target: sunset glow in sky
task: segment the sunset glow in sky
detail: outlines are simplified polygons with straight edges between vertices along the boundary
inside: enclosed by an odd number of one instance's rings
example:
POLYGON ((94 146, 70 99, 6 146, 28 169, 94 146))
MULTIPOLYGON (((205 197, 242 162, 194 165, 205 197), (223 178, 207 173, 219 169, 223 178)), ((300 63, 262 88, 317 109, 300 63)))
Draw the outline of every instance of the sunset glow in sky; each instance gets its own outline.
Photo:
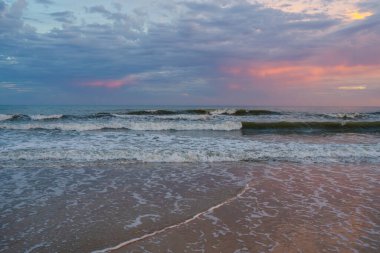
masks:
POLYGON ((187 0, 141 1, 109 0, 60 1, 56 0, 0 0, 0 104, 127 104, 166 105, 170 104, 187 105, 287 105, 380 106, 380 0, 349 1, 345 0, 187 0))

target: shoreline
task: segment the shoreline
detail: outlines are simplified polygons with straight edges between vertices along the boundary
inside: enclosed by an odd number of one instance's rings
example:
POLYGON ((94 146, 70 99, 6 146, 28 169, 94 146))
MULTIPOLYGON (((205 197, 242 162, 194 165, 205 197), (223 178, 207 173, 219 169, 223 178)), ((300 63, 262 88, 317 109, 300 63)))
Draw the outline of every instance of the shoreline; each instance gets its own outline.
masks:
POLYGON ((270 251, 277 252, 303 250, 309 252, 337 249, 349 252, 357 251, 376 252, 380 247, 378 239, 380 232, 380 198, 380 168, 373 164, 306 164, 283 162, 231 162, 227 163, 185 164, 105 164, 97 168, 74 168, 30 169, 0 169, 1 178, 8 178, 8 183, 0 186, 3 193, 11 194, 3 201, 2 216, 3 232, 6 236, 1 242, 2 252, 23 251, 28 249, 32 252, 107 252, 108 248, 115 252, 165 252, 169 250, 176 252, 190 252, 198 250, 209 252, 219 250, 247 252, 270 251), (11 189, 15 179, 19 185, 11 189), (11 243, 11 238, 18 240, 11 243))

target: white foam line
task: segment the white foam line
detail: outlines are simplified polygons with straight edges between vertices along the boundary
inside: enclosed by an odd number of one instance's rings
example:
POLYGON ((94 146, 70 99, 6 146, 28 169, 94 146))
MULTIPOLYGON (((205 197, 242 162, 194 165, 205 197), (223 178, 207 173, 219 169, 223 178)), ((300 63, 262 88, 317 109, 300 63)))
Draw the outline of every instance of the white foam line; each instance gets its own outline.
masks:
POLYGON ((246 184, 246 185, 238 194, 233 197, 232 197, 217 205, 213 206, 206 210, 202 212, 196 214, 190 218, 184 221, 164 228, 144 235, 140 237, 134 238, 127 241, 121 243, 113 247, 110 247, 105 249, 93 251, 92 253, 105 253, 113 251, 134 243, 151 237, 164 232, 181 226, 191 222, 195 220, 201 216, 207 213, 210 213, 219 208, 241 197, 249 188, 249 184, 246 184))

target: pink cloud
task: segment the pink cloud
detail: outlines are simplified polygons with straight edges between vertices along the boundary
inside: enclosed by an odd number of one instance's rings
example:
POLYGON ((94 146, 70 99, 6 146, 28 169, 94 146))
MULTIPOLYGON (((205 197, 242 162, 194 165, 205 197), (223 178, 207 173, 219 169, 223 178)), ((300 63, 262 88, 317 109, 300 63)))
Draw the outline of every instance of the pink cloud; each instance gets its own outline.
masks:
POLYGON ((120 79, 100 80, 94 80, 86 82, 85 82, 81 85, 95 87, 100 87, 111 88, 111 89, 115 88, 119 88, 123 86, 126 86, 131 85, 135 82, 135 78, 130 75, 127 76, 120 79))
POLYGON ((238 91, 243 90, 243 88, 241 84, 237 83, 229 83, 228 85, 227 83, 227 88, 230 90, 238 91))
POLYGON ((282 105, 322 105, 345 106, 379 106, 379 101, 378 96, 380 89, 379 83, 380 77, 380 64, 367 64, 357 65, 345 63, 333 63, 323 64, 319 62, 310 61, 278 61, 264 62, 234 61, 221 67, 220 70, 225 81, 222 92, 226 96, 231 97, 231 104, 282 105))
POLYGON ((276 62, 272 63, 265 63, 243 64, 239 66, 223 67, 222 71, 227 74, 238 79, 243 77, 255 79, 255 84, 257 84, 261 81, 269 82, 279 84, 302 84, 302 86, 309 85, 317 85, 325 84, 332 80, 336 80, 343 81, 352 78, 362 79, 363 80, 371 78, 376 79, 380 78, 379 65, 331 65, 327 66, 301 63, 281 62, 276 62))

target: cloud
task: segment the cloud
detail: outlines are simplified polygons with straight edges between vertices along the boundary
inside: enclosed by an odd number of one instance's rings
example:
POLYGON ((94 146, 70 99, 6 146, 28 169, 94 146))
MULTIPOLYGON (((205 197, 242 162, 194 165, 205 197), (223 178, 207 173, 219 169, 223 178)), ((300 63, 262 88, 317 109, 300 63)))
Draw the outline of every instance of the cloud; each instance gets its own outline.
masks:
POLYGON ((4 1, 0 0, 0 14, 1 14, 5 11, 6 7, 6 5, 4 1))
POLYGON ((51 15, 56 21, 66 23, 72 23, 76 18, 73 12, 67 11, 63 11, 61 12, 56 12, 50 13, 50 17, 51 15))
MULTIPOLYGON (((293 94, 288 94, 290 101, 295 99, 296 87, 301 93, 313 88, 322 91, 336 90, 339 86, 356 86, 366 82, 369 90, 377 89, 376 82, 379 78, 375 71, 380 65, 380 55, 379 12, 374 2, 370 5, 359 5, 349 11, 373 12, 372 16, 353 22, 349 22, 330 13, 293 11, 284 11, 293 1, 282 2, 282 6, 273 8, 261 1, 251 3, 246 1, 181 1, 171 0, 164 3, 145 1, 131 4, 126 8, 120 8, 126 4, 120 1, 118 8, 107 1, 97 1, 95 5, 90 1, 69 1, 59 5, 55 2, 49 5, 50 12, 46 14, 46 8, 31 1, 26 9, 26 1, 19 0, 7 5, 0 1, 0 48, 4 49, 0 58, 0 76, 5 80, 20 83, 30 82, 34 87, 43 87, 46 92, 39 95, 44 99, 51 94, 79 94, 80 101, 95 101, 104 87, 109 93, 105 99, 111 103, 143 99, 160 102, 174 101, 173 94, 189 94, 194 103, 250 102, 250 98, 272 101, 283 101, 275 87, 289 87, 292 83, 293 94), (33 29, 39 25, 26 18, 34 17, 48 27, 41 30, 33 29), (231 90, 237 96, 230 98, 231 90), (57 21, 60 26, 49 25, 57 21)), ((339 7, 338 1, 331 1, 332 5, 339 7)))
POLYGON ((17 57, 11 56, 9 56, 0 54, 0 64, 9 65, 10 65, 18 64, 18 62, 16 58, 17 57))
POLYGON ((35 0, 35 2, 46 5, 50 5, 54 3, 54 1, 50 0, 35 0))
POLYGON ((337 88, 339 89, 337 90, 364 90, 368 88, 365 86, 341 86, 337 88))
POLYGON ((106 80, 96 80, 85 82, 81 85, 93 87, 98 87, 113 88, 111 89, 118 88, 125 86, 131 85, 133 84, 135 80, 134 80, 133 76, 127 76, 120 79, 106 80))
POLYGON ((13 3, 13 4, 9 6, 2 1, 0 3, 0 35, 10 33, 14 33, 24 28, 24 23, 22 19, 23 14, 27 6, 27 2, 24 0, 18 0, 13 3))
POLYGON ((107 8, 102 5, 95 5, 97 6, 93 6, 87 7, 85 8, 87 13, 94 14, 99 14, 106 19, 114 22, 121 23, 126 25, 130 25, 127 23, 133 23, 134 21, 134 25, 137 25, 136 21, 133 19, 129 17, 129 15, 122 13, 118 11, 113 11, 107 10, 107 8))
POLYGON ((295 63, 293 62, 278 62, 270 63, 260 62, 262 63, 247 64, 247 66, 231 67, 223 68, 223 71, 229 74, 239 77, 245 76, 254 78, 258 80, 259 79, 273 80, 280 84, 293 84, 302 83, 305 85, 320 84, 318 81, 330 79, 343 78, 350 78, 362 76, 363 77, 369 77, 380 78, 380 72, 378 71, 380 65, 372 66, 366 66, 356 65, 352 66, 346 65, 309 65, 304 62, 295 63))
POLYGON ((33 90, 30 88, 26 88, 20 85, 14 83, 6 82, 0 82, 0 88, 7 89, 12 91, 24 93, 25 92, 30 92, 33 90))
POLYGON ((101 5, 96 5, 98 6, 93 6, 86 8, 86 11, 89 13, 99 13, 103 15, 108 16, 112 15, 112 13, 105 8, 105 7, 101 5))
POLYGON ((262 4, 267 7, 276 9, 280 10, 284 12, 293 13, 322 14, 330 19, 332 18, 346 21, 350 21, 359 20, 365 18, 372 13, 368 11, 363 11, 361 7, 369 6, 372 5, 372 9, 376 0, 355 1, 347 0, 310 0, 306 1, 302 0, 248 0, 249 2, 262 4))
POLYGON ((373 13, 371 12, 362 12, 356 11, 352 13, 350 13, 350 18, 353 20, 360 20, 364 19, 373 15, 373 13))

